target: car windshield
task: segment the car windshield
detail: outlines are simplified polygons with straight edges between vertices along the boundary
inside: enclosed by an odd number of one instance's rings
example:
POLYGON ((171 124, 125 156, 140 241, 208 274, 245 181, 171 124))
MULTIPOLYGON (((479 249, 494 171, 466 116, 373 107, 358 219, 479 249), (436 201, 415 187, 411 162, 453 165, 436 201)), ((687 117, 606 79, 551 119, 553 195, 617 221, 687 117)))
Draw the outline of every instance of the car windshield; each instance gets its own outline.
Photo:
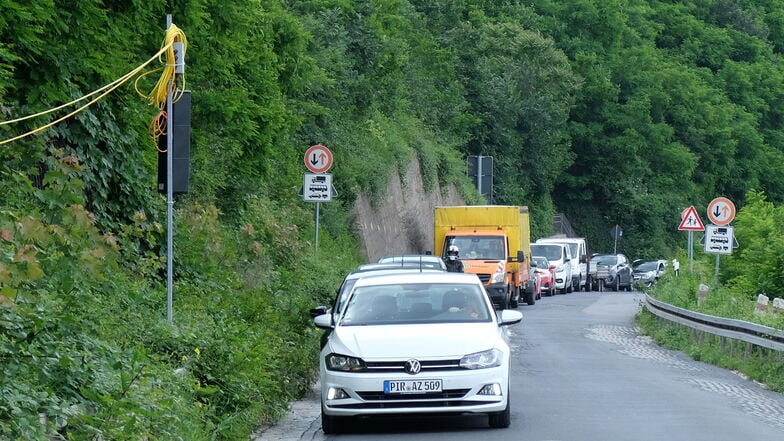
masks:
POLYGON ((578 256, 578 244, 576 243, 567 243, 567 245, 569 248, 571 256, 578 256))
POLYGON ((547 259, 546 258, 538 257, 533 257, 533 262, 535 262, 536 266, 541 269, 546 269, 549 267, 549 263, 547 259))
POLYGON ((459 256, 461 259, 490 260, 505 260, 506 251, 505 236, 448 236, 446 241, 447 245, 444 250, 444 255, 446 255, 446 248, 451 245, 457 246, 459 250, 459 256))
POLYGON ((445 265, 440 257, 429 255, 424 256, 392 256, 384 257, 379 260, 379 263, 389 264, 398 263, 402 265, 410 266, 417 265, 424 269, 443 269, 445 265))
POLYGON ((607 265, 612 266, 616 265, 618 261, 618 257, 614 255, 604 255, 602 256, 597 256, 591 259, 591 261, 598 265, 607 265))
POLYGON ((492 313, 487 304, 484 291, 477 285, 446 283, 407 283, 375 286, 360 286, 355 289, 350 296, 339 320, 339 326, 392 325, 422 323, 445 323, 490 322, 492 313))
POLYGON ((658 269, 658 262, 656 261, 646 261, 644 262, 640 262, 634 265, 634 270, 637 271, 657 271, 658 269))
POLYGON ((559 245, 553 245, 531 244, 531 249, 533 254, 541 255, 545 257, 551 261, 557 261, 561 260, 562 254, 562 247, 559 245))

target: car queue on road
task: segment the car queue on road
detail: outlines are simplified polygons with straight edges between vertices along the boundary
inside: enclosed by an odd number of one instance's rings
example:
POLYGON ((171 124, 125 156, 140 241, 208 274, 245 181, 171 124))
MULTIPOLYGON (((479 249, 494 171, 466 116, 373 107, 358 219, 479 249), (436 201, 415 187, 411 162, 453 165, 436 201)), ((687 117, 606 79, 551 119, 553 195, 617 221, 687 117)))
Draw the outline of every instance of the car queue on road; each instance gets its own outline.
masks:
MULTIPOLYGON (((510 353, 508 330, 523 319, 517 304, 503 307, 494 303, 478 274, 461 274, 448 271, 440 256, 422 255, 383 256, 378 262, 361 265, 346 276, 330 306, 320 306, 311 310, 315 325, 323 330, 320 355, 321 415, 322 430, 326 434, 340 433, 356 418, 383 415, 487 414, 489 427, 508 427, 510 423, 509 397, 510 353)), ((585 274, 574 276, 586 282, 574 284, 562 274, 565 270, 579 267, 570 264, 570 251, 567 245, 546 241, 531 245, 530 265, 532 275, 536 281, 536 298, 580 290, 633 290, 635 278, 631 263, 621 254, 580 255, 585 274), (554 251, 553 256, 565 258, 556 264, 534 252, 554 251)))

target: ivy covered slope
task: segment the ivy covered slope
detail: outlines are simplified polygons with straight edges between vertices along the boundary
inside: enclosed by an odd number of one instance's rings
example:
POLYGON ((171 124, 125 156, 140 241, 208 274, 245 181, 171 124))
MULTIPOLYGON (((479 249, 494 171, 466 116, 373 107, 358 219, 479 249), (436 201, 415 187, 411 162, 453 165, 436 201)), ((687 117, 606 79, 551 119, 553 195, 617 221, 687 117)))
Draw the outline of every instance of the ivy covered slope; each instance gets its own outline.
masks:
MULTIPOLYGON (((681 4, 653 1, 477 1, 390 0, 216 1, 153 2, 92 0, 1 1, 0 7, 0 120, 6 121, 54 108, 109 84, 149 59, 161 46, 167 12, 188 37, 185 87, 192 90, 191 193, 176 198, 174 324, 166 322, 165 249, 165 202, 155 190, 156 151, 147 126, 157 113, 128 82, 74 116, 35 135, 0 146, 0 439, 245 439, 254 426, 279 414, 289 400, 306 390, 314 374, 318 337, 306 313, 312 305, 329 301, 344 274, 361 260, 351 226, 351 203, 361 191, 383 199, 389 165, 402 172, 416 154, 427 186, 456 184, 469 202, 480 201, 464 175, 466 154, 495 157, 495 203, 529 205, 536 237, 548 234, 553 213, 563 210, 598 252, 610 249, 609 228, 618 223, 625 229, 620 249, 630 255, 671 253, 677 244, 677 217, 688 205, 703 206, 716 195, 728 196, 741 208, 750 189, 761 191, 773 204, 783 201, 781 55, 784 32, 781 1, 706 0, 681 4), (317 142, 327 145, 335 154, 334 176, 340 199, 322 206, 319 251, 313 249, 313 207, 298 200, 304 149, 317 142)), ((0 126, 0 141, 42 126, 85 102, 59 112, 0 126)), ((156 73, 135 83, 144 94, 153 88, 156 73)), ((732 282, 750 291, 759 281, 749 277, 732 282)))

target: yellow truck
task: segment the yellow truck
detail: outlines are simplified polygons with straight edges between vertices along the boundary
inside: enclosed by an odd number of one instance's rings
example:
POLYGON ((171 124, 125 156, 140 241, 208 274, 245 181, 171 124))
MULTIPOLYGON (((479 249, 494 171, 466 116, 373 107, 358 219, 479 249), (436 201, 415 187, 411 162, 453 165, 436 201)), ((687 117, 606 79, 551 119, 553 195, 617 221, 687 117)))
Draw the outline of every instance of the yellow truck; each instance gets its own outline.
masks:
POLYGON ((434 252, 446 258, 448 246, 455 245, 459 248, 459 256, 464 265, 464 272, 477 274, 484 285, 492 301, 501 309, 516 308, 521 299, 529 305, 533 305, 536 299, 535 284, 529 264, 530 248, 530 226, 528 206, 504 206, 488 205, 486 206, 450 206, 436 207, 434 213, 434 252))

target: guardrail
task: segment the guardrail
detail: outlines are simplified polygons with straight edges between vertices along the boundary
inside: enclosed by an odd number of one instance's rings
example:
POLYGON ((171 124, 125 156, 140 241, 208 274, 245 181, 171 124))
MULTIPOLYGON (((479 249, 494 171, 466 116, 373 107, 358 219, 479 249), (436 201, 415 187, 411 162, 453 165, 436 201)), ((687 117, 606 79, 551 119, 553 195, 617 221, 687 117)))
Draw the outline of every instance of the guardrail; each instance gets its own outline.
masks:
POLYGON ((646 294, 645 303, 646 309, 655 315, 673 322, 690 327, 696 330, 719 336, 742 341, 754 345, 777 351, 784 352, 784 331, 777 329, 745 321, 712 316, 680 308, 657 300, 646 294))

